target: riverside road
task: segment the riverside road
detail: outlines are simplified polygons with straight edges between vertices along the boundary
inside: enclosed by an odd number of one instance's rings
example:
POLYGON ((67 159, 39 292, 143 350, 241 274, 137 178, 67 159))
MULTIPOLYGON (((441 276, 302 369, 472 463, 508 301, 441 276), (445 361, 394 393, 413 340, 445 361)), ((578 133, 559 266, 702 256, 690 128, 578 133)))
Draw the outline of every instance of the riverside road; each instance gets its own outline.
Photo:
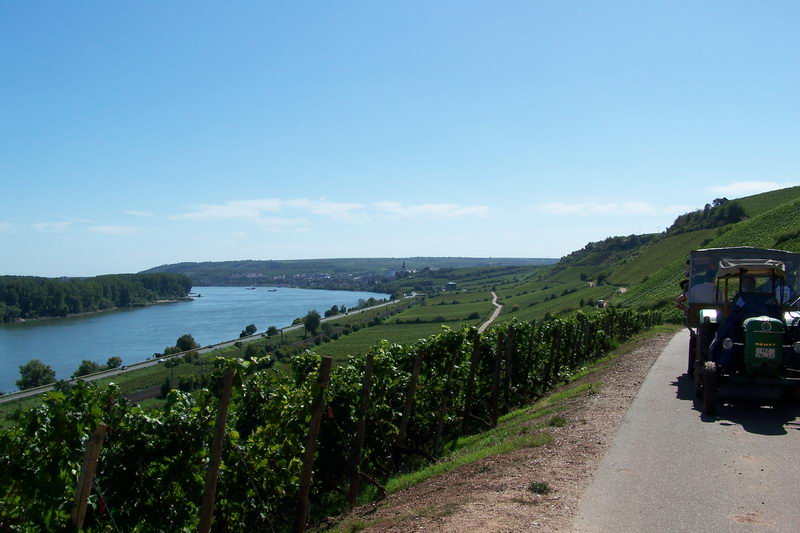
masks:
MULTIPOLYGON (((186 354, 181 352, 176 354, 132 363, 124 367, 111 369, 80 377, 69 381, 73 383, 77 381, 94 381, 100 379, 113 377, 119 374, 149 367, 163 362, 169 359, 181 357, 186 354)), ((53 383, 42 386, 10 393, 0 396, 0 404, 45 393, 53 389, 53 383)), ((234 339, 207 346, 196 350, 201 355, 214 350, 228 347, 240 342, 245 343, 264 338, 265 333, 257 333, 251 336, 234 339)), ((404 299, 416 298, 417 293, 412 293, 402 298, 390 301, 366 308, 349 310, 345 315, 353 315, 381 308, 388 305, 397 303, 404 299)), ((303 328, 302 324, 283 327, 279 330, 283 333, 288 333, 303 328)), ((322 318, 320 322, 334 321, 342 317, 342 315, 322 318)))

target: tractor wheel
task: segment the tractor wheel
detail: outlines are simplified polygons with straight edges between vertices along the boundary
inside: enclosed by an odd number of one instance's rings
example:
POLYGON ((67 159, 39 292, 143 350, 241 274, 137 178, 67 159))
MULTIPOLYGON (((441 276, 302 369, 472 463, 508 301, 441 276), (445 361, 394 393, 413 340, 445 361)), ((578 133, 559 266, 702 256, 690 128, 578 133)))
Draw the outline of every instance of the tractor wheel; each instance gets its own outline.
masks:
POLYGON ((689 347, 688 352, 688 358, 687 375, 692 376, 694 371, 694 364, 696 348, 696 336, 694 333, 690 333, 689 347))
POLYGON ((698 398, 702 397, 703 389, 703 364, 699 361, 695 361, 693 374, 694 378, 694 392, 696 397, 698 398))
POLYGON ((718 384, 718 373, 714 362, 707 361, 702 370, 703 383, 702 396, 702 414, 707 415, 714 415, 716 412, 716 408, 718 384))
POLYGON ((716 333, 716 324, 704 323, 699 326, 696 334, 697 342, 695 346, 695 359, 705 362, 710 359, 709 354, 710 345, 712 344, 716 333))
POLYGON ((782 387, 780 397, 780 402, 786 404, 797 404, 800 400, 800 388, 794 387, 782 387))

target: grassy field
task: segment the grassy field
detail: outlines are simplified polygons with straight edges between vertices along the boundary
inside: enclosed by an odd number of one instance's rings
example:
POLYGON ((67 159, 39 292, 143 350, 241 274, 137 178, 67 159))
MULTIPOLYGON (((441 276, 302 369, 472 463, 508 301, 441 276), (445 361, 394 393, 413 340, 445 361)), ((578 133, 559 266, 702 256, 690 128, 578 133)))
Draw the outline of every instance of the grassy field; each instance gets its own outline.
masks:
POLYGON ((514 304, 506 304, 500 318, 501 322, 517 319, 523 321, 528 321, 534 319, 540 320, 548 314, 555 315, 568 311, 582 309, 593 308, 596 300, 601 299, 607 300, 619 290, 615 287, 605 285, 590 287, 584 283, 582 288, 566 295, 530 304, 515 311, 514 304), (583 299, 584 304, 580 305, 583 299), (509 311, 505 312, 507 307, 509 311))
MULTIPOLYGON (((315 351, 322 355, 328 355, 336 359, 342 359, 347 356, 366 353, 370 347, 385 339, 394 343, 407 344, 412 344, 421 339, 440 332, 443 324, 439 323, 432 323, 428 324, 405 324, 399 325, 391 324, 381 325, 361 330, 331 342, 315 347, 315 351)), ((457 327, 461 324, 444 324, 450 327, 457 327)), ((472 321, 471 325, 477 325, 477 321, 472 321)))
POLYGON ((442 301, 435 303, 428 302, 424 305, 416 306, 395 316, 394 320, 406 323, 418 320, 422 322, 453 322, 482 319, 487 319, 494 308, 491 304, 490 298, 477 302, 461 302, 456 295, 450 302, 442 301))

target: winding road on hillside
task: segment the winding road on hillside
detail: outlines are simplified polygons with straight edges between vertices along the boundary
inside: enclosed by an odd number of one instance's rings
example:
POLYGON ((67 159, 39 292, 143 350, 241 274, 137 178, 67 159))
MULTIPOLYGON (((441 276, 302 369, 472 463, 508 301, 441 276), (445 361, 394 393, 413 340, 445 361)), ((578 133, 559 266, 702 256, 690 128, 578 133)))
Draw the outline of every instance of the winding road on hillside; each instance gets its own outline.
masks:
POLYGON ((489 319, 480 326, 478 330, 479 333, 483 333, 496 319, 499 315, 501 311, 503 306, 497 302, 497 294, 493 291, 491 292, 492 298, 492 304, 496 307, 489 319))
POLYGON ((774 393, 723 386, 720 392, 721 403, 716 417, 702 417, 693 393, 692 379, 685 375, 688 334, 685 330, 673 338, 652 368, 635 398, 579 507, 574 532, 747 532, 754 531, 795 532, 800 530, 800 506, 797 499, 800 482, 800 405, 764 405, 767 399, 776 399, 774 393))

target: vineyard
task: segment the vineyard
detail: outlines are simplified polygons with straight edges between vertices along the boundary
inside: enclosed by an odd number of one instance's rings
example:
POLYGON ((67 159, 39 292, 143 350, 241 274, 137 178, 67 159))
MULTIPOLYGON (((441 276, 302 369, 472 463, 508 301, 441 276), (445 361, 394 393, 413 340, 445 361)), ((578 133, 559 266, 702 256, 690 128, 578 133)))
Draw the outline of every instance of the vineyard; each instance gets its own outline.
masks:
POLYGON ((454 439, 494 427, 501 414, 531 402, 589 362, 607 353, 613 344, 661 321, 660 313, 612 309, 539 322, 509 322, 478 335, 476 328, 448 329, 410 346, 380 342, 365 356, 351 358, 331 369, 330 360, 309 352, 292 358, 292 372, 256 371, 259 361, 219 360, 213 387, 189 394, 172 390, 162 411, 145 411, 125 400, 114 385, 102 390, 83 383, 48 395, 41 407, 20 413, 15 428, 0 434, 0 531, 70 530, 75 522, 74 504, 82 482, 89 497, 82 528, 92 531, 202 530, 201 508, 208 510, 212 530, 300 531, 328 515, 340 513, 365 497, 381 497, 388 478, 434 462, 454 439), (214 470, 220 453, 219 475, 209 494, 209 471, 214 470), (221 430, 221 449, 210 442, 216 426, 221 430), (96 461, 87 458, 98 433, 102 444, 96 447, 96 461), (96 463, 94 481, 84 473, 88 462, 96 463))

